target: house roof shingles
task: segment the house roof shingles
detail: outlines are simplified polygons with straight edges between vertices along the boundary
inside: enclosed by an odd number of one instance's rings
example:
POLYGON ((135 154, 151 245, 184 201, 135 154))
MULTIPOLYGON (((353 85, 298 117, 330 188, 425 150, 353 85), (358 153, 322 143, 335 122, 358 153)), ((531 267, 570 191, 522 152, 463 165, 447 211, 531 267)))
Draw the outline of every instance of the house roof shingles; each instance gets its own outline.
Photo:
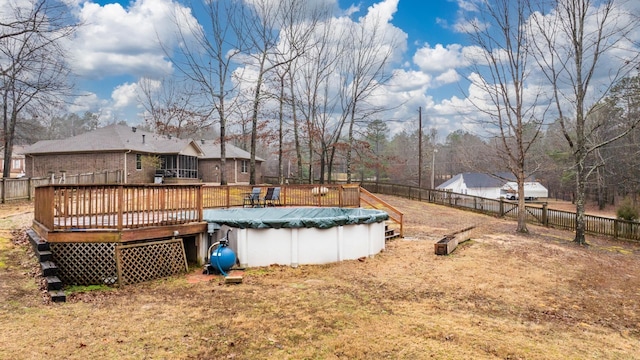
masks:
MULTIPOLYGON (((58 154, 84 152, 129 151, 158 154, 179 154, 190 146, 195 147, 200 154, 201 159, 215 159, 220 158, 220 146, 212 141, 198 142, 188 139, 181 139, 174 137, 170 137, 140 130, 133 131, 133 128, 125 125, 111 125, 67 139, 61 140, 46 140, 40 141, 24 149, 24 154, 58 154)), ((250 159, 249 153, 230 144, 226 144, 226 158, 250 159)), ((256 161, 264 161, 263 159, 256 157, 256 161)))
MULTIPOLYGON (((199 145, 202 148, 204 155, 200 158, 205 159, 219 159, 221 156, 220 143, 212 140, 205 140, 204 143, 200 142, 199 145)), ((250 153, 242 149, 230 144, 226 144, 226 158, 231 159, 250 159, 250 153)), ((256 161, 265 161, 265 160, 257 156, 256 157, 256 161)))
POLYGON ((134 131, 131 127, 123 125, 110 125, 105 127, 101 128, 63 140, 49 140, 41 141, 25 149, 25 153, 31 154, 85 152, 110 151, 127 151, 127 150, 150 153, 179 153, 187 147, 193 141, 175 138, 170 138, 152 133, 139 130, 134 131))

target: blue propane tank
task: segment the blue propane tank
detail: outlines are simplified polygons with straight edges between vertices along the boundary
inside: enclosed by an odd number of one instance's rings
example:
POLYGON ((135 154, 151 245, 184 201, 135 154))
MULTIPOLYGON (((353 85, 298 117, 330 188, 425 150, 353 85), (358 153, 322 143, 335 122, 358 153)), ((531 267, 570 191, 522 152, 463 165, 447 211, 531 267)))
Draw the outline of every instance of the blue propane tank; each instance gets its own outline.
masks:
POLYGON ((210 255, 210 263, 213 268, 218 270, 222 270, 222 272, 226 272, 235 264, 236 260, 236 256, 233 250, 226 246, 219 245, 210 255))

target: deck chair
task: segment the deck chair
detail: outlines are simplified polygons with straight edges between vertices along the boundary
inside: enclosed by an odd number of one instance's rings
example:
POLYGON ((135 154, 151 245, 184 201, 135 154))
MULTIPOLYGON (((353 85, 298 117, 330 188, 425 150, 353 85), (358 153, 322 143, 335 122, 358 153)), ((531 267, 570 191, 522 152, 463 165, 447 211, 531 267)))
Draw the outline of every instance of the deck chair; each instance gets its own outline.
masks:
POLYGON ((267 193, 264 198, 264 206, 270 205, 273 206, 280 205, 280 187, 276 187, 274 188, 268 188, 267 193))
POLYGON ((263 204, 266 208, 267 204, 267 201, 271 201, 271 200, 273 196, 274 188, 272 187, 268 187, 267 190, 266 194, 262 200, 263 200, 263 204))
POLYGON ((253 207, 260 206, 260 198, 261 188, 259 187, 254 187, 251 193, 245 195, 244 199, 243 200, 243 207, 249 206, 253 207))

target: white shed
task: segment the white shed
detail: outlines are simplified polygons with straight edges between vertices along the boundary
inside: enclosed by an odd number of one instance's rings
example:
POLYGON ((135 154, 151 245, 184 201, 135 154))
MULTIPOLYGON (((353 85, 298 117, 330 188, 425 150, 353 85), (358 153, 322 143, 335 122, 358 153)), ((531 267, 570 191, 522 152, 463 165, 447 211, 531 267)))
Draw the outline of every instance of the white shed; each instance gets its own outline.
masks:
POLYGON ((438 190, 450 191, 456 193, 477 196, 486 198, 499 199, 501 195, 501 189, 505 181, 498 178, 487 174, 479 173, 460 173, 435 188, 438 190))
MULTIPOLYGON (((525 199, 548 198, 548 189, 540 183, 536 181, 530 182, 524 182, 524 191, 525 199)), ((501 196, 507 198, 512 199, 516 199, 517 189, 517 182, 507 182, 501 189, 501 196)))

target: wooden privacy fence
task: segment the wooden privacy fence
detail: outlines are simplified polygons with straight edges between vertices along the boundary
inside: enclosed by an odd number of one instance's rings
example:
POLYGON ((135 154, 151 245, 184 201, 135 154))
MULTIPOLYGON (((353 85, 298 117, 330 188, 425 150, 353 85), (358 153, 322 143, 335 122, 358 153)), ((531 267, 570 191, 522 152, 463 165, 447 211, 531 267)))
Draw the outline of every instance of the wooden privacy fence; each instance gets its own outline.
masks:
MULTIPOLYGON (((491 199, 431 189, 424 189, 403 185, 379 183, 361 183, 361 187, 371 192, 404 197, 457 208, 474 211, 496 216, 517 219, 519 211, 517 204, 499 199, 491 199)), ((608 236, 621 239, 640 241, 640 223, 632 221, 589 215, 585 215, 586 232, 590 234, 608 236)), ((546 204, 531 204, 525 206, 526 216, 526 221, 533 224, 573 231, 576 229, 576 213, 561 210, 549 209, 546 204)))
POLYGON ((0 179, 0 193, 1 197, 0 201, 3 203, 10 201, 21 200, 32 200, 34 196, 36 187, 53 184, 113 184, 122 182, 122 172, 118 170, 116 171, 97 172, 71 175, 67 175, 63 173, 60 175, 50 174, 52 176, 35 178, 10 178, 0 179))

